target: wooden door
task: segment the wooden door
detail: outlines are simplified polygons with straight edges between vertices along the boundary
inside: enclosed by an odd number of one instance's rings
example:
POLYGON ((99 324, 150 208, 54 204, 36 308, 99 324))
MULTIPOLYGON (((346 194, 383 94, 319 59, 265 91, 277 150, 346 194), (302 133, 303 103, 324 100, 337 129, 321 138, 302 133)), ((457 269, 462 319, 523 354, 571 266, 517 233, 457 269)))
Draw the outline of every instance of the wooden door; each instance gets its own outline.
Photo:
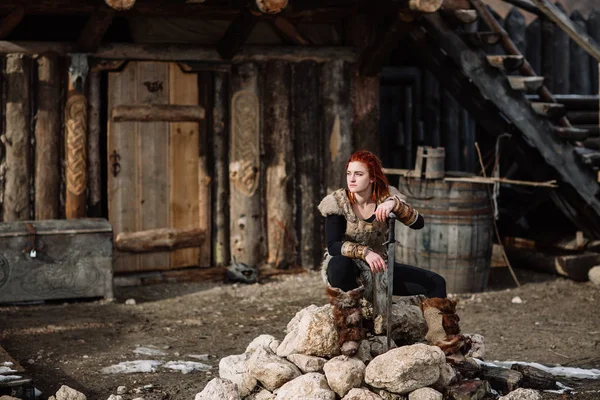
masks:
MULTIPOLYGON (((115 236, 122 232, 134 232, 166 227, 177 228, 204 228, 209 239, 210 220, 208 210, 210 203, 210 188, 204 159, 200 159, 200 134, 205 132, 204 125, 196 122, 116 122, 109 118, 108 127, 108 194, 109 220, 113 226, 115 236)), ((199 105, 198 74, 184 73, 176 63, 152 62, 130 62, 122 71, 109 73, 108 90, 108 111, 112 110, 115 106, 148 104, 199 105)), ((192 266, 208 266, 210 262, 210 241, 206 240, 202 248, 183 249, 174 251, 140 254, 115 253, 115 272, 126 272, 169 269, 192 266)))

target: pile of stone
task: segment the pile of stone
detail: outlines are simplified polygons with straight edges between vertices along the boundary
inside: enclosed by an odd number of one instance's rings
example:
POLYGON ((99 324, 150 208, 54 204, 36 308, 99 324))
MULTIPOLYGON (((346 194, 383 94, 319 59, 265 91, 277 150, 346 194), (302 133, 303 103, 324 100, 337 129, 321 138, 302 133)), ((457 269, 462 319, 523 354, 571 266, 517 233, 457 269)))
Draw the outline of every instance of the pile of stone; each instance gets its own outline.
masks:
POLYGON ((330 305, 320 307, 312 305, 298 312, 288 325, 286 337, 281 341, 270 335, 261 335, 250 343, 243 354, 227 356, 219 361, 219 376, 210 381, 203 390, 195 396, 195 400, 309 400, 359 400, 394 399, 425 400, 494 398, 501 394, 508 394, 502 400, 530 400, 541 399, 540 392, 530 389, 522 389, 524 373, 502 368, 482 368, 478 360, 484 357, 483 338, 479 335, 468 335, 474 344, 466 357, 448 363, 445 354, 437 347, 426 344, 425 337, 427 327, 419 306, 420 297, 404 298, 393 305, 392 328, 393 346, 386 352, 386 336, 372 336, 362 341, 356 355, 352 357, 341 355, 330 305))

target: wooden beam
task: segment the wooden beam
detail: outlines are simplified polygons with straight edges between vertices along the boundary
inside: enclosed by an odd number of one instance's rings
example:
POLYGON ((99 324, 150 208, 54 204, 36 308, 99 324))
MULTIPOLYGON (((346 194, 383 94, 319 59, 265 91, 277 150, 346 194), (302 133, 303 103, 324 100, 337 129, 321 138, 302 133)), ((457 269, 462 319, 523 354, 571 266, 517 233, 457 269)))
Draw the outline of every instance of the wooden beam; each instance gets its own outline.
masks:
POLYGON ((600 45, 593 40, 583 29, 576 24, 564 13, 556 6, 547 0, 531 0, 545 16, 556 24, 561 29, 568 34, 571 39, 577 43, 591 56, 598 62, 600 63, 600 45))
POLYGON ((503 71, 513 71, 521 67, 524 61, 524 56, 508 55, 487 55, 487 60, 490 65, 503 71))
MULTIPOLYGON (((183 44, 146 44, 142 46, 131 43, 111 43, 103 45, 94 53, 88 54, 95 59, 108 60, 137 60, 160 61, 184 61, 225 62, 213 47, 183 44)), ((358 54, 354 48, 346 46, 293 47, 289 46, 259 46, 253 45, 244 47, 229 62, 233 63, 254 62, 266 62, 272 60, 279 60, 292 62, 313 61, 321 63, 332 60, 342 60, 350 62, 357 62, 358 54)), ((31 55, 52 52, 64 55, 77 52, 76 44, 65 42, 18 42, 0 41, 0 54, 18 53, 31 55)))
POLYGON ((200 247, 204 243, 206 234, 204 230, 200 229, 184 229, 161 228, 135 232, 123 232, 117 235, 115 242, 116 248, 120 251, 137 253, 166 251, 187 248, 200 247))
POLYGON ((407 23, 398 15, 385 31, 377 35, 377 37, 374 41, 373 45, 366 48, 361 55, 360 66, 360 74, 364 76, 373 76, 381 72, 382 66, 386 62, 389 55, 399 41, 417 27, 415 24, 407 23))
POLYGON ((8 15, 4 16, 0 22, 0 40, 5 39, 21 22, 25 15, 25 9, 21 6, 20 6, 13 9, 8 15))
POLYGON ((136 1, 137 0, 105 0, 105 3, 114 9, 120 11, 128 10, 132 8, 136 1))
POLYGON ((539 16, 543 15, 541 11, 533 4, 528 1, 524 0, 501 0, 507 3, 511 4, 528 12, 539 16))
POLYGON ((116 122, 131 121, 146 122, 157 121, 180 122, 189 122, 200 121, 205 118, 205 112, 204 108, 200 106, 184 105, 174 105, 168 104, 164 105, 154 104, 142 104, 138 105, 120 105, 116 106, 112 109, 111 116, 112 120, 116 122))
POLYGON ((239 12, 239 13, 231 22, 223 36, 217 44, 217 51, 222 58, 226 60, 231 60, 238 52, 251 33, 258 21, 258 17, 246 8, 239 12))
POLYGON ((563 117, 566 115, 566 111, 563 105, 559 103, 550 103, 536 102, 532 102, 531 106, 535 113, 541 116, 552 119, 563 117))
MULTIPOLYGON (((545 78, 540 76, 507 76, 510 85, 513 90, 521 91, 528 93, 535 93, 543 86, 545 78)), ((552 104, 559 104, 557 103, 549 103, 552 104)))
POLYGON ((279 33, 284 37, 291 42, 301 46, 312 44, 310 40, 298 30, 294 24, 290 20, 282 16, 278 16, 273 19, 272 24, 279 33))
POLYGON ((98 49, 106 32, 112 23, 115 13, 116 13, 114 9, 101 8, 99 9, 91 15, 81 32, 77 44, 78 52, 93 53, 98 49))
POLYGON ((276 14, 282 12, 288 4, 288 0, 255 0, 256 4, 259 10, 264 13, 271 14, 276 14))
POLYGON ((444 9, 469 9, 473 8, 469 0, 443 0, 443 2, 441 8, 444 9))

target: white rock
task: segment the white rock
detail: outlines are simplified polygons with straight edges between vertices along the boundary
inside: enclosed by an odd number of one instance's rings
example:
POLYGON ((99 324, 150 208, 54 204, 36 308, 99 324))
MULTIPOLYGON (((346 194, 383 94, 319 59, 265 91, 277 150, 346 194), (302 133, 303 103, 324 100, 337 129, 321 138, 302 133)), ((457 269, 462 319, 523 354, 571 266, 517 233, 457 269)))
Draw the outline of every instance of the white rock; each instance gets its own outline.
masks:
POLYGON ((55 396, 51 396, 47 399, 50 400, 56 400, 56 397, 55 396))
POLYGON ((142 397, 137 397, 133 399, 131 400, 146 400, 142 397))
POLYGON ((596 285, 600 285, 600 266, 593 266, 588 272, 588 277, 591 282, 596 285))
POLYGON ((378 395, 366 389, 362 388, 354 388, 348 392, 341 400, 382 400, 381 396, 378 395))
POLYGON ((285 384, 277 391, 276 400, 305 400, 309 399, 314 400, 336 400, 336 395, 329 387, 324 375, 317 373, 308 373, 297 378, 285 384))
POLYGON ((256 348, 261 347, 269 348, 270 344, 275 340, 276 340, 274 336, 265 334, 264 334, 255 338, 247 347, 245 351, 246 353, 250 353, 254 351, 256 348))
POLYGON ((445 355, 439 347, 424 345, 426 344, 415 344, 410 346, 406 346, 394 349, 373 359, 366 368, 365 375, 365 382, 370 385, 376 388, 384 389, 393 393, 406 394, 420 388, 428 386, 434 383, 439 379, 440 373, 440 367, 445 361, 445 355))
POLYGON ((241 398, 249 395, 257 384, 257 380, 250 375, 246 368, 246 363, 250 356, 249 352, 239 355, 233 355, 222 358, 219 363, 219 376, 236 384, 241 398))
POLYGON ((277 355, 281 357, 285 357, 291 354, 303 354, 324 357, 330 357, 340 354, 340 350, 338 342, 338 335, 333 322, 331 310, 331 306, 327 305, 320 307, 311 304, 309 307, 299 311, 287 325, 287 329, 288 333, 280 345, 277 350, 277 355))
POLYGON ((522 304, 523 302, 523 300, 518 296, 516 296, 512 298, 511 302, 514 304, 522 304))
POLYGON ((127 389, 126 386, 118 386, 117 389, 117 394, 122 395, 122 394, 126 394, 127 393, 127 389))
POLYGON ((207 384, 202 392, 196 394, 194 400, 242 400, 236 388, 235 384, 227 380, 219 378, 214 378, 207 384))
POLYGON ((542 395, 538 391, 531 389, 518 388, 504 396, 500 396, 498 400, 542 400, 542 395))
POLYGON ((245 400, 275 400, 275 395, 267 390, 264 389, 259 392, 251 395, 245 398, 245 400))
POLYGON ((326 362, 323 368, 329 387, 341 397, 345 396, 351 389, 360 387, 363 380, 366 366, 361 360, 344 356, 338 356, 326 362))
POLYGON ((132 298, 128 299, 125 302, 126 305, 136 305, 136 300, 132 298))
MULTIPOLYGON (((0 400, 21 400, 18 398, 6 395, 2 395, 1 397, 0 395, 0 400)), ((51 396, 52 399, 55 396, 51 396)), ((50 400, 50 398, 48 399, 50 400)))
POLYGON ((303 373, 316 372, 323 372, 323 367, 327 361, 326 359, 320 357, 304 355, 305 354, 292 354, 288 356, 287 355, 287 359, 298 367, 303 373))
POLYGON ((107 400, 123 400, 122 396, 118 395, 111 394, 108 398, 107 400))
POLYGON ((57 392, 55 396, 57 400, 87 400, 86 396, 76 390, 69 387, 65 385, 62 385, 57 392))
POLYGON ((468 357, 477 358, 483 360, 485 356, 485 352, 484 337, 479 334, 465 334, 463 335, 471 339, 471 348, 465 356, 468 357))
POLYGON ((443 394, 431 388, 425 387, 416 390, 410 393, 407 400, 443 400, 443 394))
POLYGON ((279 340, 274 340, 269 344, 269 348, 274 352, 272 353, 277 353, 277 350, 281 343, 281 341, 279 340))
POLYGON ((439 378, 431 387, 438 391, 443 392, 445 387, 449 386, 457 381, 457 377, 456 372, 452 366, 447 363, 443 363, 445 364, 440 365, 440 374, 439 378))
POLYGON ((285 359, 278 357, 269 350, 259 346, 251 355, 246 364, 247 371, 250 375, 261 383, 264 388, 270 391, 280 387, 284 384, 301 375, 301 371, 293 364, 285 359))

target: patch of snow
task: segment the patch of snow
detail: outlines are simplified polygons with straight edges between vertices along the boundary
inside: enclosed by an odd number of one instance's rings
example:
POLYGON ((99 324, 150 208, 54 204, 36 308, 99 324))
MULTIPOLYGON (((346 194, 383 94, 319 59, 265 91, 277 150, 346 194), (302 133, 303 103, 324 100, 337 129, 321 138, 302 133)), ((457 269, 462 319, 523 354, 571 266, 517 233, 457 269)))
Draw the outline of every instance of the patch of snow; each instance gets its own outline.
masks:
POLYGON ((11 375, 0 375, 0 382, 11 382, 9 381, 17 380, 22 378, 21 376, 11 375))
POLYGON ((121 373, 125 374, 132 373, 136 373, 155 372, 157 367, 163 364, 163 361, 147 360, 138 360, 136 361, 130 361, 122 362, 118 364, 103 368, 100 372, 107 374, 117 374, 121 373))
POLYGON ((133 351, 134 353, 143 355, 152 356, 165 356, 167 353, 161 350, 160 350, 154 346, 147 346, 149 347, 139 346, 141 347, 136 347, 133 351))
POLYGON ((209 354, 199 354, 201 355, 188 354, 187 357, 196 359, 206 361, 209 359, 209 354))
POLYGON ((0 374, 5 374, 14 372, 18 372, 7 366, 1 366, 0 369, 0 374))
POLYGON ((197 362, 185 361, 169 361, 161 367, 181 371, 184 375, 196 370, 205 371, 213 368, 209 365, 197 362))
POLYGON ((497 366, 507 368, 511 368, 512 364, 528 365, 540 369, 553 375, 571 378, 590 379, 600 379, 600 369, 588 369, 558 366, 554 367, 550 367, 537 363, 532 362, 502 361, 485 362, 475 359, 481 364, 488 366, 497 366))

